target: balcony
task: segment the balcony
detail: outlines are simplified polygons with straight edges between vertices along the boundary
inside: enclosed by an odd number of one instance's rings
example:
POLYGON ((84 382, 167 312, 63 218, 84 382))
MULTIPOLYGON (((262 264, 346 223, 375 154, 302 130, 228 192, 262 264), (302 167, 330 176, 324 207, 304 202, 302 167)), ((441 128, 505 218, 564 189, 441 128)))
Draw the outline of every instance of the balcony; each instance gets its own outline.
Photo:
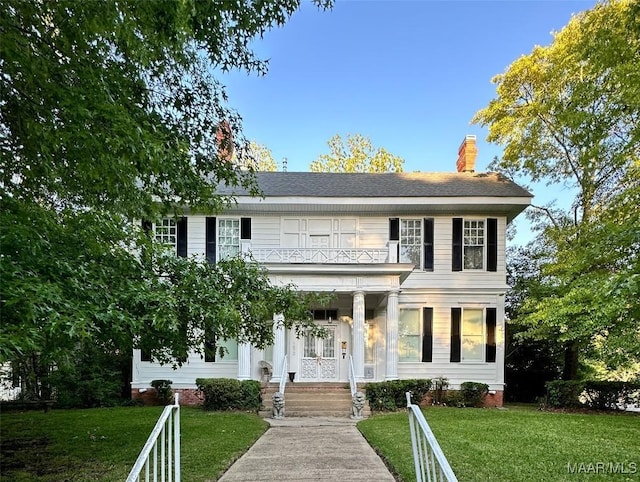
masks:
POLYGON ((255 260, 262 263, 310 264, 379 264, 393 262, 398 262, 393 258, 390 248, 376 249, 340 248, 257 248, 251 247, 250 252, 255 260))

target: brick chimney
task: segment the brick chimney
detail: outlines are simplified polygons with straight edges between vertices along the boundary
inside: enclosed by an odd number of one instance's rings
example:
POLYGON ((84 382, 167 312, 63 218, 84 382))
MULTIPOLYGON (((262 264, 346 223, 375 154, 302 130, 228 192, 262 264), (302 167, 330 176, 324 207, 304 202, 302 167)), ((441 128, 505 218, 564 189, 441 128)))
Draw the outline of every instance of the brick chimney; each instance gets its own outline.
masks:
POLYGON ((458 172, 474 172, 475 168, 475 163, 478 151, 476 144, 476 135, 466 135, 465 138, 459 148, 459 156, 456 164, 458 172))
POLYGON ((216 141, 219 159, 227 162, 231 162, 234 154, 234 148, 233 133, 230 125, 228 121, 225 119, 218 124, 216 131, 216 141))

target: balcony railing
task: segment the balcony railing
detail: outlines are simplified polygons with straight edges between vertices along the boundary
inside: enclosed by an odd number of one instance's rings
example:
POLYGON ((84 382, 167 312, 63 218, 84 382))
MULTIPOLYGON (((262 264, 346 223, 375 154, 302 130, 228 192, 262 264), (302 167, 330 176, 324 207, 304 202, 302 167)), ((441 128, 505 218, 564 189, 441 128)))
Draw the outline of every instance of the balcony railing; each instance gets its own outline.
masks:
POLYGON ((256 261, 264 263, 276 263, 343 264, 368 264, 389 263, 389 249, 327 248, 251 248, 251 254, 256 261))

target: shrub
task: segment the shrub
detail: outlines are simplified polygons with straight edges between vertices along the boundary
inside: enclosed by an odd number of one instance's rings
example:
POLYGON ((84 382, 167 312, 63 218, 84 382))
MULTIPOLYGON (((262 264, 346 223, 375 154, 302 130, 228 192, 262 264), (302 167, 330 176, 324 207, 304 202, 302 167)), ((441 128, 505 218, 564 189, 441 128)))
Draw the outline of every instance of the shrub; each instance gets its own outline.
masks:
POLYGON ((157 380, 152 380, 150 384, 155 390, 158 401, 165 405, 171 403, 172 401, 173 392, 171 388, 172 380, 160 379, 155 379, 157 380))
POLYGON ((437 405, 442 405, 446 403, 447 390, 449 385, 448 379, 444 377, 438 377, 433 380, 432 395, 432 404, 437 405))
POLYGON ((260 387, 260 382, 253 380, 247 380, 241 381, 233 379, 217 378, 197 378, 196 383, 198 388, 204 395, 203 409, 210 411, 239 410, 246 410, 257 411, 261 408, 262 402, 260 387))
POLYGON ((411 392, 411 402, 418 405, 424 398, 429 391, 431 386, 431 380, 427 379, 411 379, 409 380, 395 380, 383 382, 368 383, 366 387, 366 394, 369 405, 372 411, 391 411, 406 407, 406 392, 411 392))
POLYGON ((474 382, 468 381, 461 384, 460 392, 464 406, 467 407, 482 407, 484 404, 484 400, 488 392, 488 385, 484 383, 474 382))
POLYGON ((636 403, 640 397, 640 384, 632 382, 612 381, 586 381, 584 385, 584 393, 587 405, 591 408, 601 410, 611 409, 615 410, 620 408, 620 405, 625 406, 631 403, 636 403))
POLYGON ((445 395, 443 401, 446 406, 462 408, 466 406, 460 390, 448 390, 445 395))
POLYGON ((547 391, 546 398, 546 402, 550 407, 557 408, 565 408, 579 406, 581 405, 579 398, 584 390, 585 382, 576 380, 553 380, 555 381, 550 381, 545 384, 547 391))

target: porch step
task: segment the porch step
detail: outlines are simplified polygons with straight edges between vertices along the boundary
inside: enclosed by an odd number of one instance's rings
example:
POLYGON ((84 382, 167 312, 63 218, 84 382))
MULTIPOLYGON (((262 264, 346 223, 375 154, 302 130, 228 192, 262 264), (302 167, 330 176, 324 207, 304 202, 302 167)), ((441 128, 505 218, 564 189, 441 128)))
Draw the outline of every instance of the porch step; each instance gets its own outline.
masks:
MULTIPOLYGON (((285 397, 285 417, 349 417, 352 412, 352 400, 349 385, 344 383, 307 383, 295 382, 286 384, 285 397)), ((263 408, 260 412, 261 416, 267 418, 272 416, 272 396, 279 388, 278 384, 269 384, 263 388, 262 394, 263 402, 263 408)), ((365 417, 371 415, 367 402, 363 413, 365 417)))

